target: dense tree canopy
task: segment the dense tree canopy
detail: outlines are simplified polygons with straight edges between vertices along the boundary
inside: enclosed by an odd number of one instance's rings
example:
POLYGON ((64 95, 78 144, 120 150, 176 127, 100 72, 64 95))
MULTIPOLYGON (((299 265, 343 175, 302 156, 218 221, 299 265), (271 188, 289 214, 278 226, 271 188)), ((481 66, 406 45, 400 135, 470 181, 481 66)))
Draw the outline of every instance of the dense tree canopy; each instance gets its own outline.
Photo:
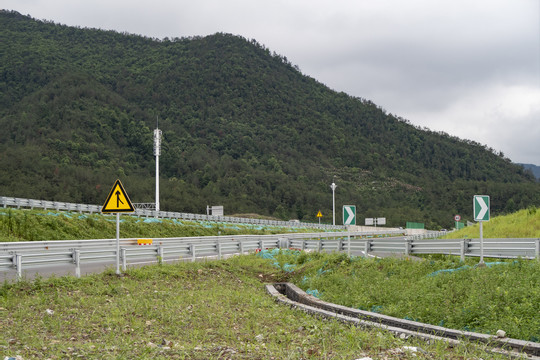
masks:
POLYGON ((279 217, 315 221, 318 210, 331 222, 331 181, 336 178, 336 205, 357 204, 359 223, 363 217, 386 216, 390 225, 403 226, 406 221, 420 221, 432 226, 450 226, 454 212, 471 219, 473 194, 484 193, 492 196, 492 211, 497 213, 540 204, 540 186, 529 173, 486 146, 412 126, 407 120, 388 113, 368 100, 333 91, 302 73, 286 59, 253 40, 222 33, 204 37, 159 40, 109 31, 76 28, 36 20, 14 12, 0 11, 0 32, 0 195, 101 204, 117 176, 122 180, 133 202, 152 202, 154 194, 154 159, 152 153, 152 132, 158 120, 164 136, 161 160, 161 209, 173 211, 204 212, 206 205, 224 205, 227 214, 253 212, 279 217))

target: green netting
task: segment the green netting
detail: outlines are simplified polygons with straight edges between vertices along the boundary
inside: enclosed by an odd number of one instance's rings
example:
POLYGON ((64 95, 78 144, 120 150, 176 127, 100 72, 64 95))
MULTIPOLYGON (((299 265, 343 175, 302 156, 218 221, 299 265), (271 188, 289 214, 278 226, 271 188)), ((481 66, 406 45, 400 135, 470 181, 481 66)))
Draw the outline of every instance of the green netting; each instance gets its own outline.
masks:
MULTIPOLYGON (((471 268, 471 266, 467 265, 465 265, 455 269, 446 269, 438 270, 434 272, 427 275, 429 277, 435 276, 440 274, 443 273, 450 273, 463 270, 466 270, 471 268)), ((500 265, 508 265, 513 263, 507 262, 487 262, 484 264, 488 267, 490 267, 500 265)), ((512 262, 516 264, 516 261, 512 262)))

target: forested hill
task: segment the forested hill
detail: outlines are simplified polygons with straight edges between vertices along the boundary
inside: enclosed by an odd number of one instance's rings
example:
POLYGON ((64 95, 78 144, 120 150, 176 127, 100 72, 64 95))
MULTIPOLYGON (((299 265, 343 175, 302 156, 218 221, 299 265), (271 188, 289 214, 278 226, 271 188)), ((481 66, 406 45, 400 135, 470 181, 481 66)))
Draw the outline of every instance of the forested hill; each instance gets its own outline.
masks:
POLYGON ((532 164, 519 164, 522 165, 526 170, 530 170, 537 179, 540 180, 540 166, 539 166, 532 164))
POLYGON ((116 178, 120 177, 133 202, 154 202, 154 161, 152 153, 152 133, 158 118, 164 137, 161 159, 161 206, 163 210, 203 213, 208 205, 224 205, 226 214, 251 212, 287 219, 316 220, 315 216, 320 209, 324 222, 331 222, 332 194, 329 186, 335 177, 337 218, 341 222, 341 205, 356 204, 359 224, 365 217, 386 217, 391 225, 404 226, 405 221, 425 222, 430 226, 450 226, 454 213, 471 218, 473 194, 491 194, 492 212, 499 213, 540 204, 540 187, 531 174, 485 146, 416 127, 367 100, 332 91, 256 41, 221 33, 204 37, 159 40, 109 31, 76 28, 40 21, 9 11, 1 11, 0 19, 0 195, 97 204, 102 204, 116 178))

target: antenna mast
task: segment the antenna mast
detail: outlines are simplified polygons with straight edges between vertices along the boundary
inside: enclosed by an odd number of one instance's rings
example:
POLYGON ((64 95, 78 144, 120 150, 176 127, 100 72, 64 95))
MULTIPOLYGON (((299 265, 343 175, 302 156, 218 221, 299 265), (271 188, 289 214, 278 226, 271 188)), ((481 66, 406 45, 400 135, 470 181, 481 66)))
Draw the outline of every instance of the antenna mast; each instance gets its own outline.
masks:
POLYGON ((156 123, 156 128, 154 131, 154 154, 156 158, 156 185, 155 202, 156 218, 160 210, 159 193, 159 157, 161 154, 161 149, 162 131, 158 128, 159 122, 158 124, 159 119, 157 116, 156 123))

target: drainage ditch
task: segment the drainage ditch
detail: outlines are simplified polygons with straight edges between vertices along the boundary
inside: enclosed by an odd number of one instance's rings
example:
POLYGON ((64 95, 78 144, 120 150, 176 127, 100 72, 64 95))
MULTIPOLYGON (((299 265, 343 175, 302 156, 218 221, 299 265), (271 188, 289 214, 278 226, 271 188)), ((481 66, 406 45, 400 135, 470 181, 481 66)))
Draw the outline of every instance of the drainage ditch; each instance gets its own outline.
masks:
POLYGON ((398 318, 367 311, 341 306, 323 301, 305 292, 292 283, 266 284, 266 291, 279 302, 317 316, 334 319, 364 328, 377 328, 386 330, 403 339, 414 337, 428 341, 435 340, 441 340, 453 344, 457 344, 464 340, 473 343, 478 343, 490 348, 492 352, 501 353, 512 357, 530 359, 540 359, 540 343, 526 341, 504 337, 500 338, 492 335, 457 330, 398 318))

